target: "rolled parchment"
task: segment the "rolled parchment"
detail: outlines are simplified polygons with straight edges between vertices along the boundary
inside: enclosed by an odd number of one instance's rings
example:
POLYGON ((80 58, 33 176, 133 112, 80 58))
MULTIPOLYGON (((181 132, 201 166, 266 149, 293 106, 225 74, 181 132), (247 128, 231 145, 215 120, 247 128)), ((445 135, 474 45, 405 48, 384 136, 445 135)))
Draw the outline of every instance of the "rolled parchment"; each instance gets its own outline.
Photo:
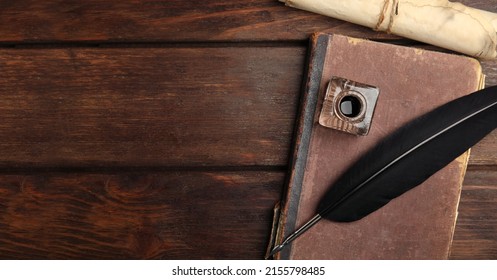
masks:
POLYGON ((317 13, 372 28, 379 31, 383 31, 466 54, 472 56, 487 59, 496 58, 497 54, 497 14, 469 7, 462 4, 445 0, 279 0, 288 6, 317 13))

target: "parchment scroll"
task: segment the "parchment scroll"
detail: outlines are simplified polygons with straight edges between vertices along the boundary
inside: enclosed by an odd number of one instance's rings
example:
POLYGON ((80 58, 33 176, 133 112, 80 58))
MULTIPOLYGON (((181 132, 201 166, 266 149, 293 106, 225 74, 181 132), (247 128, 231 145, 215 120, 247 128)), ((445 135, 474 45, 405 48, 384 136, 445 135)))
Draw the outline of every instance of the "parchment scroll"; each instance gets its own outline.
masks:
POLYGON ((372 28, 379 31, 383 31, 466 54, 472 56, 487 59, 497 58, 497 14, 469 7, 462 4, 445 0, 279 0, 288 6, 317 13, 372 28))

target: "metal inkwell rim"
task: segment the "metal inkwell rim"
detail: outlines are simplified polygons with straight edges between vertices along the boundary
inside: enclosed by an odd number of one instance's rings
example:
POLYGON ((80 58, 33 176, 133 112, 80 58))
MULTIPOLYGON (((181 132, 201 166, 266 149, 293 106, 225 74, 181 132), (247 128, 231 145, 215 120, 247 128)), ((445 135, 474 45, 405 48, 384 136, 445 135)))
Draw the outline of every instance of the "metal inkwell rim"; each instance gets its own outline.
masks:
POLYGON ((345 121, 356 123, 363 121, 365 117, 367 108, 367 102, 363 95, 357 91, 353 90, 343 90, 335 97, 334 108, 337 117, 342 120, 345 121), (352 117, 350 116, 346 116, 343 112, 341 107, 343 99, 347 97, 351 97, 356 99, 359 103, 360 110, 356 115, 352 117))

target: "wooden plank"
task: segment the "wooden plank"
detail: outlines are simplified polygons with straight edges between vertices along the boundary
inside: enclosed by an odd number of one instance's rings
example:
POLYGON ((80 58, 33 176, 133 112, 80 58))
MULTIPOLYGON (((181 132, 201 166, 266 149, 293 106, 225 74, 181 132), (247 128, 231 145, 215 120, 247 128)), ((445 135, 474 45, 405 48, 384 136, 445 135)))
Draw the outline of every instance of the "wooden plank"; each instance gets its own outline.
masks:
POLYGON ((76 175, 58 174, 24 175, 0 175, 0 258, 17 259, 209 259, 262 259, 268 241, 273 207, 280 195, 284 172, 170 172, 164 173, 111 174, 88 174, 76 175))
POLYGON ((71 42, 78 41, 101 42, 120 42, 127 41, 140 42, 160 41, 164 42, 219 41, 255 41, 306 40, 311 33, 325 30, 355 36, 373 38, 396 38, 390 35, 311 13, 290 8, 275 0, 209 0, 192 2, 177 0, 145 1, 119 0, 108 0, 66 1, 62 0, 46 1, 24 0, 0 1, 0 41, 9 43, 28 42, 71 42))
POLYGON ((477 166, 470 166, 465 176, 464 185, 473 186, 492 186, 497 185, 497 166, 490 166, 485 169, 481 167, 477 166))
MULTIPOLYGON (((493 185, 465 185, 463 189, 459 210, 459 214, 456 226, 452 248, 451 259, 497 259, 497 240, 496 236, 497 230, 497 214, 495 210, 497 203, 497 188, 496 181, 493 181, 493 185)), ((494 171, 493 179, 497 178, 494 171)))
POLYGON ((305 48, 295 47, 261 48, 139 48, 117 49, 0 49, 0 136, 0 168, 115 166, 221 166, 286 165, 300 89, 302 71, 304 66, 305 48))
POLYGON ((484 169, 474 169, 474 167, 467 171, 462 192, 458 218, 455 232, 451 255, 451 259, 497 259, 497 240, 496 236, 497 230, 497 215, 495 211, 497 204, 497 170, 495 167, 484 169))
MULTIPOLYGON (((142 1, 125 0, 121 1, 113 0, 102 1, 96 0, 74 1, 55 0, 51 1, 18 0, 14 1, 0 1, 0 41, 14 43, 23 42, 62 42, 87 41, 91 42, 156 41, 178 42, 193 41, 267 41, 290 40, 306 40, 312 32, 325 31, 359 37, 391 39, 396 37, 337 20, 287 7, 275 0, 210 0, 191 2, 178 0, 142 1)), ((464 4, 496 12, 497 0, 486 1, 478 0, 461 0, 464 4)))

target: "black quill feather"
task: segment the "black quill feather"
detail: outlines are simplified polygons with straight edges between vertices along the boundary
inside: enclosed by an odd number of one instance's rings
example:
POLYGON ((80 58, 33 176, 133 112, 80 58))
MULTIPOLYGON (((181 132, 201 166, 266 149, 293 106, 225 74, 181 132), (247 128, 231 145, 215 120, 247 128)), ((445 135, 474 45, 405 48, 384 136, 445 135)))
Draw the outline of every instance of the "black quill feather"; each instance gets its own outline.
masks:
POLYGON ((318 213, 324 218, 335 221, 348 222, 360 219, 383 206, 393 199, 420 184, 466 151, 497 127, 497 87, 491 87, 460 98, 450 102, 412 121, 399 129, 382 141, 359 160, 338 179, 322 199, 318 207, 318 213))
POLYGON ((378 144, 355 163, 335 182, 321 200, 315 216, 273 249, 269 256, 273 255, 306 231, 322 218, 339 222, 350 222, 358 220, 377 210, 392 200, 420 184, 465 152, 497 127, 497 85, 454 100, 410 122, 397 130, 378 144))

